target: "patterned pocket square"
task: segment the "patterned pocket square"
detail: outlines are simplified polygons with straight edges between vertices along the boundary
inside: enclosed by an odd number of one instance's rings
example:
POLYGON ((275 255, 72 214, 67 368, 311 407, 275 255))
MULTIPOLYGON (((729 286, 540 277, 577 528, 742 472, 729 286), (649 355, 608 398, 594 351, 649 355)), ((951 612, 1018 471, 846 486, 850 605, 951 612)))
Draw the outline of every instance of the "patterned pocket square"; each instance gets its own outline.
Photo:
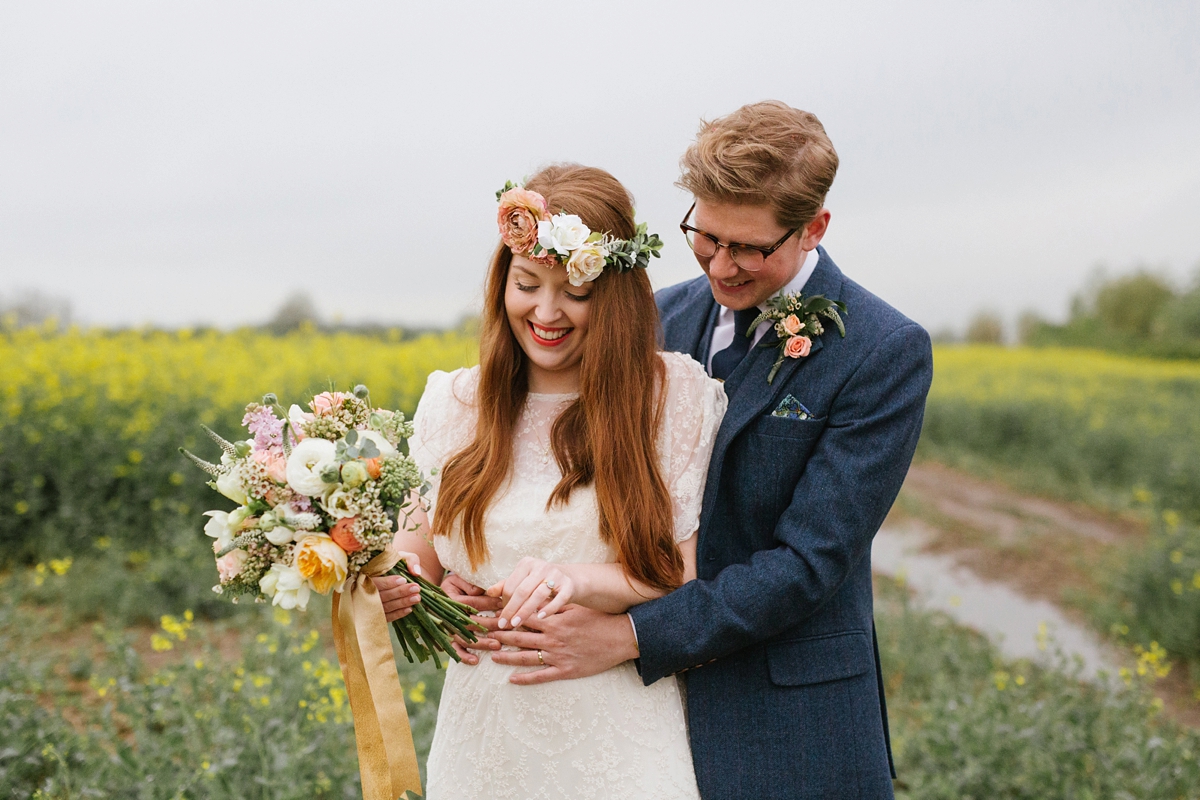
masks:
POLYGON ((805 420, 809 419, 813 416, 806 407, 797 400, 793 395, 789 394, 784 399, 772 413, 772 416, 777 417, 799 420, 805 420))

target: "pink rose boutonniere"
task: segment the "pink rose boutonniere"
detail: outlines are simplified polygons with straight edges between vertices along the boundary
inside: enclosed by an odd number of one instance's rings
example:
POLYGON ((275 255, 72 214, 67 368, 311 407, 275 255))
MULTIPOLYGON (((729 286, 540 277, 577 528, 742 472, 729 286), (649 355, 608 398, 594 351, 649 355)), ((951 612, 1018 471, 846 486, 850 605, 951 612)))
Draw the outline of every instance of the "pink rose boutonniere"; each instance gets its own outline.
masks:
POLYGON ((751 337, 761 322, 768 320, 773 321, 778 341, 769 342, 765 341, 759 346, 778 348, 778 356, 768 376, 768 384, 772 383, 785 358, 806 358, 811 352, 814 337, 820 336, 826 331, 821 319, 832 321, 842 336, 846 335, 842 315, 847 314, 844 302, 830 300, 820 295, 805 297, 799 292, 786 294, 781 293, 767 301, 768 308, 752 324, 747 335, 751 337))

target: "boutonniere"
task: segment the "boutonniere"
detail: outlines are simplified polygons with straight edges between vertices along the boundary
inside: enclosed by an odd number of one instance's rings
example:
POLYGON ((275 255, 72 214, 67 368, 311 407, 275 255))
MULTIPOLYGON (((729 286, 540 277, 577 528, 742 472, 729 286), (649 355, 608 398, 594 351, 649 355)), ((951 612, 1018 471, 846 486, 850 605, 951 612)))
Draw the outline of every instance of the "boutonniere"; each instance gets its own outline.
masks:
POLYGON ((847 314, 844 302, 830 300, 820 295, 806 297, 800 292, 785 294, 781 292, 767 301, 768 308, 758 316, 746 335, 751 337, 762 322, 769 320, 774 321, 774 330, 779 338, 778 342, 762 342, 760 346, 778 348, 778 356, 768 376, 768 384, 772 383, 785 358, 805 358, 811 351, 813 337, 821 336, 826 331, 821 318, 833 321, 842 337, 846 335, 842 315, 847 314))

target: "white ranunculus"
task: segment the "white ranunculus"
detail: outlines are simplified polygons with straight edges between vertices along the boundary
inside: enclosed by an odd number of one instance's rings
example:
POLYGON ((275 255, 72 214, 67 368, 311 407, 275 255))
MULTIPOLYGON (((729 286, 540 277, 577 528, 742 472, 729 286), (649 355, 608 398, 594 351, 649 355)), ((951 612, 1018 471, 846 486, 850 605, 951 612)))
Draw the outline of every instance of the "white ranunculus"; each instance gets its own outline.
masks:
POLYGON ((204 529, 205 534, 216 540, 215 545, 217 551, 225 549, 235 539, 235 527, 231 523, 229 514, 223 511, 209 511, 204 514, 210 518, 204 529))
POLYGON ((215 485, 217 490, 226 497, 240 504, 246 504, 249 499, 245 490, 238 470, 234 469, 223 473, 216 478, 215 485))
POLYGON ((594 280, 603 272, 608 251, 598 243, 592 243, 579 248, 572 255, 566 265, 568 280, 572 285, 577 287, 594 280))
POLYGON ((336 464, 335 457, 336 447, 334 443, 321 438, 308 438, 296 445, 287 461, 286 469, 287 483, 295 492, 312 497, 323 495, 329 486, 320 475, 327 468, 336 464))
POLYGON ((538 222, 538 243, 546 250, 555 251, 561 256, 566 257, 572 251, 577 249, 583 245, 591 234, 589 228, 584 224, 579 216, 571 214, 558 214, 549 219, 538 222))
POLYGON ((381 433, 370 430, 364 430, 362 431, 357 431, 360 447, 363 439, 369 440, 375 444, 380 453, 381 457, 388 457, 397 455, 398 451, 381 433))
POLYGON ((294 530, 282 524, 277 524, 272 528, 264 532, 265 538, 274 545, 283 545, 293 541, 295 534, 294 530))
POLYGON ((339 488, 330 491, 319 501, 322 508, 332 516, 338 519, 355 516, 356 512, 351 509, 352 498, 349 492, 339 488))
POLYGON ((259 586, 264 595, 272 598, 272 604, 289 610, 295 608, 305 611, 311 590, 307 582, 296 568, 277 563, 272 565, 271 570, 260 579, 259 586))

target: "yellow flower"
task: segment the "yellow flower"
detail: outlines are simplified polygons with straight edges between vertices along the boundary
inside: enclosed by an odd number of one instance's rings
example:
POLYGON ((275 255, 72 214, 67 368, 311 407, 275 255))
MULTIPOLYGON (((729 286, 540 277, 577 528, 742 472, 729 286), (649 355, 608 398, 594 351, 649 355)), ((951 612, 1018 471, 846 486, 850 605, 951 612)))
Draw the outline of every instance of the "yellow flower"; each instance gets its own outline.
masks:
POLYGON ((312 586, 314 590, 321 594, 328 594, 333 588, 341 585, 347 579, 348 561, 346 553, 326 534, 309 533, 299 540, 294 551, 294 565, 299 572, 312 586))
POLYGON ((160 634, 156 633, 151 636, 151 645, 153 650, 157 652, 170 651, 173 647, 171 640, 160 634))
POLYGON ((69 557, 62 559, 52 559, 49 563, 50 568, 56 575, 61 576, 65 575, 70 569, 74 560, 69 557))
POLYGON ((420 704, 426 702, 427 698, 425 693, 426 691, 426 684, 424 681, 420 681, 409 691, 409 698, 412 702, 420 704))

